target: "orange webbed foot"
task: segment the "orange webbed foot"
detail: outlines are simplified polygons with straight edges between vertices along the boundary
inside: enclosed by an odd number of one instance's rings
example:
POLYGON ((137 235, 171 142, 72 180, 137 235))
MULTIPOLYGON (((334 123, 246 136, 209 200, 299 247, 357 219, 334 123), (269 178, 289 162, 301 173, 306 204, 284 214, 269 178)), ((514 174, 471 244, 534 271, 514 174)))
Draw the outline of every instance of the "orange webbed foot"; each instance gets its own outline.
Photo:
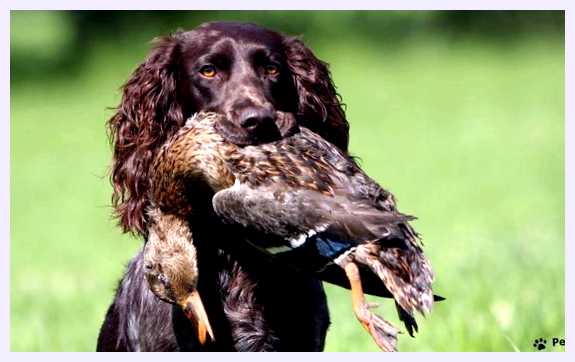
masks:
POLYGON ((400 332, 397 328, 379 316, 369 311, 378 305, 366 302, 362 287, 358 268, 354 263, 350 262, 343 267, 350 282, 352 294, 352 304, 355 315, 366 331, 368 331, 378 346, 384 351, 392 352, 397 350, 397 336, 400 332))

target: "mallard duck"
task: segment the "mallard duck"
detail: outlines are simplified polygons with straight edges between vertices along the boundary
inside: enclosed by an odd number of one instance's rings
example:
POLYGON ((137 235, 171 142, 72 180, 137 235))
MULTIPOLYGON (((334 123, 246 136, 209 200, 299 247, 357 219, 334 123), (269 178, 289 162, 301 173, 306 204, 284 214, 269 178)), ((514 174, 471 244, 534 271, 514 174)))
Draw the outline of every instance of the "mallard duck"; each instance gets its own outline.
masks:
MULTIPOLYGON (((417 328, 414 316, 416 310, 425 315, 430 312, 434 299, 431 285, 434 278, 431 266, 424 255, 416 233, 409 223, 414 217, 399 212, 392 194, 382 188, 362 171, 347 155, 308 129, 301 127, 290 136, 275 141, 257 145, 239 146, 227 140, 218 131, 218 124, 223 116, 213 113, 201 113, 195 115, 160 151, 151 169, 152 215, 157 219, 175 223, 184 230, 187 223, 173 220, 186 220, 194 213, 194 200, 203 197, 194 193, 194 189, 207 189, 195 186, 203 184, 213 191, 212 205, 216 215, 227 223, 239 228, 248 242, 259 250, 296 268, 316 273, 323 280, 351 288, 353 310, 357 318, 383 351, 396 351, 398 329, 371 311, 372 305, 366 302, 364 295, 364 283, 367 293, 394 298, 401 319, 411 336, 417 328)), ((173 287, 181 280, 175 278, 168 283, 173 287)), ((170 235, 163 235, 161 243, 167 243, 170 235)))

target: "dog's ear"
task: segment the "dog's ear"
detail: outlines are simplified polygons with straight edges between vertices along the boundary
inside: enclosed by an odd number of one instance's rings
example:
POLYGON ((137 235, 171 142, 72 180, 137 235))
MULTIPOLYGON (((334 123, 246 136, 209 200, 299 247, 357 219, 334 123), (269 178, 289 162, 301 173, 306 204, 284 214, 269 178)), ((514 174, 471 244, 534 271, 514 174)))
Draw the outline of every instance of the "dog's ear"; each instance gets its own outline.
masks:
POLYGON ((320 60, 298 39, 294 37, 286 37, 284 41, 285 52, 289 69, 298 95, 298 116, 305 126, 315 131, 325 139, 334 144, 344 151, 347 151, 349 138, 349 127, 340 97, 337 93, 330 74, 327 63, 320 60))
POLYGON ((111 181, 114 189, 112 199, 116 214, 124 231, 142 235, 146 234, 145 225, 146 221, 145 210, 148 205, 148 169, 157 150, 170 134, 184 124, 184 112, 177 85, 181 82, 180 60, 181 56, 180 32, 173 35, 160 38, 154 40, 154 47, 144 62, 140 64, 122 88, 123 92, 121 102, 114 115, 108 122, 108 130, 113 149, 113 161, 111 173, 111 181))

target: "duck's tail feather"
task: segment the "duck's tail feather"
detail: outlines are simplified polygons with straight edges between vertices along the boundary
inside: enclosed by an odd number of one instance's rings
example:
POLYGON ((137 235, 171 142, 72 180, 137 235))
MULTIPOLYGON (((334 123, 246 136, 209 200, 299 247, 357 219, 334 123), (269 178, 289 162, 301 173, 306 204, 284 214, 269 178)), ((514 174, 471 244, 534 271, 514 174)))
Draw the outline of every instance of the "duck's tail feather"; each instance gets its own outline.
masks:
POLYGON ((424 315, 428 314, 431 310, 434 299, 431 286, 434 276, 430 265, 419 247, 412 245, 404 245, 404 247, 386 247, 379 244, 363 244, 357 248, 356 258, 369 267, 383 282, 399 305, 408 313, 413 316, 414 312, 418 311, 424 315))
POLYGON ((416 321, 414 317, 406 311, 396 302, 395 304, 399 318, 404 324, 408 332, 411 337, 414 337, 414 332, 418 332, 418 326, 416 321))
POLYGON ((436 295, 434 293, 434 302, 438 302, 446 300, 446 298, 442 296, 436 295))
POLYGON ((383 268, 380 268, 378 275, 384 282, 399 304, 411 314, 416 310, 424 315, 428 314, 431 310, 433 302, 433 295, 431 286, 434 276, 430 264, 424 255, 417 249, 384 248, 380 251, 379 260, 383 268))

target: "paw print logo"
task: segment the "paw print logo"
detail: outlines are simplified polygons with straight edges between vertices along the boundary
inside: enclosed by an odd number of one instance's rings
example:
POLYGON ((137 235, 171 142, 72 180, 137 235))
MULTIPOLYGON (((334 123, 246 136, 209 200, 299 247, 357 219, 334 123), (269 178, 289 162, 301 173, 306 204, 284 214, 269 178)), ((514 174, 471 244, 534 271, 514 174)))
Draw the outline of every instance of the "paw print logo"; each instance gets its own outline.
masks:
POLYGON ((538 338, 537 340, 536 338, 533 344, 533 347, 540 351, 546 348, 546 345, 547 341, 543 338, 538 338))

